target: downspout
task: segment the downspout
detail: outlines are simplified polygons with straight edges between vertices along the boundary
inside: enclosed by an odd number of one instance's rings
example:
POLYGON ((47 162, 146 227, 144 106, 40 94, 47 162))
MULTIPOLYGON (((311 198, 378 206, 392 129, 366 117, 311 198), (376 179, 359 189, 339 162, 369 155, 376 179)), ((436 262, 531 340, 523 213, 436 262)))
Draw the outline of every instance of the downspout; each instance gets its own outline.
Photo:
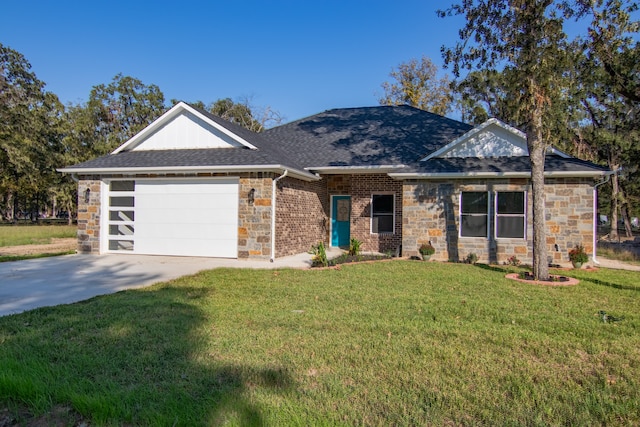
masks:
POLYGON ((276 187, 278 181, 284 178, 288 175, 288 169, 285 169, 283 174, 272 181, 272 200, 271 231, 271 255, 270 262, 274 262, 275 258, 276 238, 276 187))
MULTIPOLYGON (((609 182, 611 174, 608 174, 604 180, 595 184, 593 190, 593 237, 592 245, 593 249, 592 260, 594 264, 599 265, 600 263, 597 259, 597 227, 599 220, 597 211, 598 193, 597 188, 605 183, 609 182)), ((614 171, 615 174, 619 171, 614 171)))

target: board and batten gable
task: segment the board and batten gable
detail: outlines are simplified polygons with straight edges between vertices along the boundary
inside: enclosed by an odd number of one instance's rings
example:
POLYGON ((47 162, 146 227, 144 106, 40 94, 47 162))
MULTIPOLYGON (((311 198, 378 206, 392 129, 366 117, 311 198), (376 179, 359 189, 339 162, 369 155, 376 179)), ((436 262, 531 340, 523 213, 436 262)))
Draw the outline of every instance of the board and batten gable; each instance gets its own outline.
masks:
POLYGON ((137 144, 131 151, 154 150, 187 149, 230 148, 236 148, 244 146, 232 137, 222 132, 201 118, 187 111, 183 111, 169 122, 161 126, 137 144))

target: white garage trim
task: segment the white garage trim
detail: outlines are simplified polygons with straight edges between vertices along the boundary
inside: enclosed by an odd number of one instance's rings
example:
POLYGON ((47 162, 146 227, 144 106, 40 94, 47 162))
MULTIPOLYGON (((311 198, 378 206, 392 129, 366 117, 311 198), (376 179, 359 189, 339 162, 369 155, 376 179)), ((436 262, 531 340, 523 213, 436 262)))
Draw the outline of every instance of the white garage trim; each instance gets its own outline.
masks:
POLYGON ((236 258, 238 247, 238 209, 239 177, 223 177, 221 178, 182 178, 122 179, 105 181, 105 191, 101 238, 101 247, 107 252, 159 255, 194 256, 236 258))

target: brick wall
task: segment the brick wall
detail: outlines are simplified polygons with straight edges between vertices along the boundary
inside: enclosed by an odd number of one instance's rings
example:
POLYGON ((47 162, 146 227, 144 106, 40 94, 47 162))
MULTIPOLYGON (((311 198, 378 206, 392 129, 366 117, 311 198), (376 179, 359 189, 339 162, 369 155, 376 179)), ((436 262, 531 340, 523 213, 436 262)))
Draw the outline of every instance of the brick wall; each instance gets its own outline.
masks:
MULTIPOLYGON (((403 188, 403 249, 404 255, 418 255, 417 249, 419 245, 430 241, 436 249, 433 259, 458 261, 463 260, 471 253, 475 253, 481 262, 503 263, 514 254, 521 262, 532 263, 532 198, 530 182, 525 179, 501 179, 494 180, 422 181, 405 181, 403 188), (488 191, 501 191, 528 191, 526 239, 494 239, 494 222, 489 220, 489 231, 491 238, 459 237, 459 194, 463 191, 488 191)), ((592 250, 592 223, 593 217, 592 204, 593 200, 592 179, 546 179, 546 206, 547 245, 550 256, 554 262, 568 262, 568 251, 577 244, 582 244, 590 254, 592 250)), ((493 215, 493 202, 489 214, 493 215)))
POLYGON ((354 175, 331 175, 327 177, 327 187, 329 195, 351 195, 351 224, 350 231, 351 237, 362 242, 361 250, 366 251, 373 251, 377 252, 396 251, 402 243, 402 217, 403 213, 402 182, 392 179, 385 174, 358 174, 354 175), (377 234, 371 233, 371 200, 373 194, 395 194, 395 233, 385 233, 377 234))
POLYGON ((309 251, 312 245, 317 244, 320 240, 327 244, 329 223, 328 215, 329 209, 326 183, 326 179, 314 182, 307 182, 287 177, 277 182, 276 199, 276 258, 309 251))
POLYGON ((84 254, 96 254, 100 252, 100 224, 101 190, 101 182, 98 177, 86 176, 82 176, 78 183, 78 207, 77 226, 78 252, 84 254), (86 189, 89 189, 89 202, 85 201, 86 189))

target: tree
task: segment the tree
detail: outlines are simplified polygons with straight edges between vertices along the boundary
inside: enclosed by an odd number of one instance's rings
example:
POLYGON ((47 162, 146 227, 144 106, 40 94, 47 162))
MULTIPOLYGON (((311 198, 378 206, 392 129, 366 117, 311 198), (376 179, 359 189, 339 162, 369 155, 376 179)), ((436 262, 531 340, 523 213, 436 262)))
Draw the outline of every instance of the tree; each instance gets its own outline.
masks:
POLYGON ((553 110, 552 105, 561 97, 567 66, 567 39, 563 30, 564 18, 585 13, 585 6, 582 1, 571 2, 546 0, 463 0, 447 9, 438 11, 439 16, 465 15, 467 23, 459 32, 461 41, 452 48, 442 47, 446 66, 453 65, 454 74, 459 77, 461 69, 484 69, 488 72, 501 71, 509 77, 506 83, 510 94, 514 99, 526 133, 531 169, 533 208, 533 273, 536 280, 549 280, 545 225, 544 190, 544 166, 546 150, 550 142, 549 128, 545 124, 553 110))
POLYGON ((378 100, 381 105, 408 105, 438 114, 445 115, 451 111, 453 102, 449 80, 445 77, 437 78, 438 69, 429 58, 423 56, 420 60, 412 59, 408 62, 400 64, 397 69, 392 70, 390 76, 396 82, 385 82, 381 85, 384 90, 384 96, 378 100))
POLYGON ((55 95, 44 90, 45 84, 32 72, 30 63, 18 52, 0 44, 0 124, 0 201, 0 216, 4 219, 12 220, 20 209, 35 212, 36 218, 41 206, 47 199, 48 187, 55 172, 55 162, 51 153, 56 147, 59 135, 63 107, 55 95))
POLYGON ((629 213, 631 207, 630 198, 637 197, 637 189, 632 178, 638 176, 638 165, 640 135, 638 130, 640 123, 640 46, 633 36, 638 33, 639 23, 631 20, 631 14, 638 10, 637 4, 615 0, 609 0, 605 2, 594 3, 590 8, 592 19, 587 36, 579 40, 584 54, 576 61, 581 71, 579 96, 589 122, 586 127, 592 148, 611 170, 618 170, 621 166, 625 169, 622 175, 615 174, 611 180, 610 218, 611 222, 610 239, 618 239, 618 211, 623 215, 627 237, 631 236, 629 213))
MULTIPOLYGON (((201 101, 190 102, 190 105, 207 111, 223 119, 236 124, 254 132, 261 132, 270 127, 281 124, 284 119, 278 111, 274 110, 270 107, 258 107, 254 105, 249 97, 242 97, 235 102, 230 98, 221 98, 207 106, 201 101)), ((172 99, 170 103, 174 104, 179 101, 172 99)))
POLYGON ((158 117, 165 111, 164 96, 157 85, 146 85, 138 79, 118 73, 109 85, 100 84, 92 88, 86 108, 90 117, 89 125, 93 128, 94 134, 91 141, 86 141, 86 145, 91 145, 96 155, 101 155, 110 152, 142 130, 158 117))

